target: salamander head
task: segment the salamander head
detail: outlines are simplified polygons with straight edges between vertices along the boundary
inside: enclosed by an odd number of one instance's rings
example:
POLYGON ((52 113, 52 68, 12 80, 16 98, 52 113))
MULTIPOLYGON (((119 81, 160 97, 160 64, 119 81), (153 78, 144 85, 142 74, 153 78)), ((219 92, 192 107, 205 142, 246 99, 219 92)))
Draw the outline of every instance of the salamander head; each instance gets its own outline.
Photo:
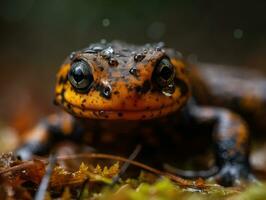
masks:
POLYGON ((67 111, 76 116, 81 118, 104 119, 117 119, 128 120, 149 119, 166 115, 179 110, 186 102, 190 95, 190 90, 184 63, 177 57, 172 49, 164 49, 160 44, 152 45, 137 46, 119 42, 113 42, 111 43, 99 43, 90 45, 88 48, 72 53, 61 67, 58 73, 57 77, 55 101, 67 111))

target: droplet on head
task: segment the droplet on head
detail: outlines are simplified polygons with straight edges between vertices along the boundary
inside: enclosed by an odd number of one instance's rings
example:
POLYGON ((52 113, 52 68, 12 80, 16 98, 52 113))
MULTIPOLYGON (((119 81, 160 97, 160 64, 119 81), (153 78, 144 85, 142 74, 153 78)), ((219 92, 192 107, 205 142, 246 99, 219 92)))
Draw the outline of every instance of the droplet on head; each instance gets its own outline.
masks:
POLYGON ((100 42, 102 44, 106 44, 107 43, 106 39, 101 39, 100 42))
POLYGON ((103 50, 104 49, 103 46, 94 46, 94 48, 93 46, 91 50, 98 52, 103 50))
POLYGON ((102 50, 100 54, 101 54, 101 56, 105 58, 109 58, 113 55, 114 51, 112 47, 108 47, 108 48, 102 50))
POLYGON ((96 53, 98 52, 90 48, 87 48, 82 51, 84 53, 96 53))
POLYGON ((172 96, 172 94, 173 94, 175 90, 175 86, 173 84, 169 84, 171 85, 167 85, 169 86, 165 88, 162 90, 162 93, 166 96, 172 96))
POLYGON ((114 58, 110 58, 108 62, 110 66, 117 66, 118 65, 118 61, 114 58))
POLYGON ((163 49, 160 47, 156 47, 155 50, 157 51, 161 51, 163 49))
POLYGON ((145 55, 141 53, 139 53, 135 55, 134 58, 135 61, 138 62, 142 61, 145 57, 145 55))
POLYGON ((103 86, 101 90, 101 95, 106 98, 109 99, 111 96, 111 88, 108 86, 103 86))
POLYGON ((136 67, 132 67, 129 71, 129 73, 136 77, 140 76, 139 75, 138 71, 136 67))
POLYGON ((157 42, 156 48, 160 48, 160 49, 164 48, 165 45, 164 42, 159 42, 158 44, 157 42))
POLYGON ((71 61, 72 60, 75 58, 76 54, 76 52, 72 52, 69 57, 71 61))

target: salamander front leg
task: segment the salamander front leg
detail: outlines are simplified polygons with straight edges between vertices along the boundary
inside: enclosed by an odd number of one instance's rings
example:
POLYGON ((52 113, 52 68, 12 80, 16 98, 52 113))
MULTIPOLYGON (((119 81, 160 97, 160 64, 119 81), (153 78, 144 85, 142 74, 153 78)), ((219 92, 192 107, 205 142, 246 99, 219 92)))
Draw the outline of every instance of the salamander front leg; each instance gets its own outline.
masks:
POLYGON ((25 140, 23 145, 15 151, 16 155, 22 160, 26 160, 30 159, 34 155, 43 155, 48 153, 56 142, 61 141, 65 139, 70 139, 71 141, 75 141, 79 140, 84 131, 79 125, 73 117, 65 113, 58 114, 52 115, 47 118, 43 120, 34 128, 27 133, 25 140))
POLYGON ((240 116, 226 109, 215 107, 203 107, 195 105, 190 105, 188 109, 188 113, 197 124, 208 123, 214 125, 213 136, 215 157, 217 166, 219 171, 215 178, 219 183, 225 186, 229 186, 238 184, 242 180, 246 180, 250 181, 255 179, 251 172, 249 160, 249 132, 246 123, 242 120, 240 116))

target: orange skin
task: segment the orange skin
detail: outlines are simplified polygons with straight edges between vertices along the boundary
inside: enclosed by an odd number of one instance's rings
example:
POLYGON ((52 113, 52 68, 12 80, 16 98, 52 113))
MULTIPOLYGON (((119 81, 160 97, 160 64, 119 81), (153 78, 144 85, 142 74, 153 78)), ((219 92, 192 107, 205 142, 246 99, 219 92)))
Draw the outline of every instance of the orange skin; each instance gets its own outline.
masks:
MULTIPOLYGON (((169 57, 175 69, 175 76, 189 87, 188 79, 185 73, 185 66, 182 60, 167 54, 167 51, 148 51, 145 55, 140 47, 134 47, 134 50, 142 53, 146 56, 142 60, 138 62, 134 60, 134 54, 131 58, 114 56, 117 62, 117 66, 110 66, 108 59, 104 59, 100 54, 77 52, 74 60, 85 60, 91 67, 93 72, 94 80, 92 88, 86 93, 80 93, 74 89, 70 82, 60 80, 67 80, 68 75, 72 62, 69 58, 63 65, 57 75, 56 94, 56 102, 68 112, 78 117, 91 119, 130 120, 149 119, 157 117, 161 117, 179 110, 187 101, 190 95, 189 89, 186 94, 182 94, 181 89, 177 84, 174 93, 168 96, 163 94, 160 89, 156 90, 152 78, 153 72, 156 65, 162 58, 169 57), (110 98, 105 98, 101 95, 101 91, 96 89, 95 85, 101 85, 105 87, 111 88, 112 94, 110 98), (130 69, 134 66, 137 71, 137 76, 130 74, 130 69), (137 91, 137 88, 145 87, 145 83, 147 88, 145 92, 137 91)), ((123 50, 116 48, 116 53, 124 54, 123 50)))

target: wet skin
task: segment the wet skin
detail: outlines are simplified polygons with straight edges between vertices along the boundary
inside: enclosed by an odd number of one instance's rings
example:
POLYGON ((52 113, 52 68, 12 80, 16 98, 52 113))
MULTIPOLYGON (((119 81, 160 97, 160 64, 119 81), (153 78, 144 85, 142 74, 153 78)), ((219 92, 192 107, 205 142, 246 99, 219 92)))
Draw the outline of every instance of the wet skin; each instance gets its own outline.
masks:
MULTIPOLYGON (((79 143, 86 142, 100 152, 116 153, 124 155, 133 150, 135 145, 140 143, 144 146, 149 146, 151 150, 146 152, 151 156, 158 153, 160 159, 163 153, 167 154, 178 155, 178 146, 176 142, 180 140, 182 134, 191 134, 207 127, 212 133, 213 148, 215 157, 215 170, 203 172, 183 172, 182 176, 191 178, 212 176, 223 185, 228 186, 235 184, 242 180, 253 180, 250 170, 249 159, 249 132, 245 121, 237 114, 227 108, 216 106, 223 101, 225 106, 230 107, 230 101, 221 94, 219 101, 212 101, 205 97, 207 93, 212 97, 217 97, 212 90, 214 84, 209 84, 202 78, 209 78, 200 74, 203 71, 186 64, 175 50, 163 47, 162 44, 137 46, 119 42, 91 44, 89 47, 73 53, 68 57, 61 67, 57 75, 57 81, 55 89, 55 103, 70 114, 63 113, 52 115, 46 119, 30 132, 25 144, 16 153, 24 159, 30 158, 32 154, 40 154, 47 153, 56 142, 66 139, 79 143), (202 107, 202 103, 210 105, 202 107)), ((194 141, 198 137, 195 133, 194 141)), ((219 90, 217 86, 214 91, 219 90)), ((241 105, 237 105, 238 110, 241 105)))

